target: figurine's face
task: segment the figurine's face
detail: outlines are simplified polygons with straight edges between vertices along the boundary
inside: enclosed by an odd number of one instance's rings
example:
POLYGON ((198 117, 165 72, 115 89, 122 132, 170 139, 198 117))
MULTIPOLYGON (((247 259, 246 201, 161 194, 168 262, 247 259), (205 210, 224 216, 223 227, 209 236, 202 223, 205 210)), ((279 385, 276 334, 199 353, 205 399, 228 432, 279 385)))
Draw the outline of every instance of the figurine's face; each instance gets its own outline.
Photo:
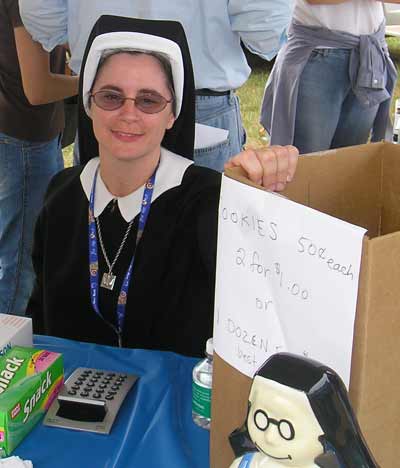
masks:
POLYGON ((249 434, 259 451, 284 466, 306 467, 313 463, 316 457, 323 453, 323 447, 318 438, 323 432, 315 416, 305 393, 256 375, 254 379, 249 399, 251 405, 247 422, 249 434))

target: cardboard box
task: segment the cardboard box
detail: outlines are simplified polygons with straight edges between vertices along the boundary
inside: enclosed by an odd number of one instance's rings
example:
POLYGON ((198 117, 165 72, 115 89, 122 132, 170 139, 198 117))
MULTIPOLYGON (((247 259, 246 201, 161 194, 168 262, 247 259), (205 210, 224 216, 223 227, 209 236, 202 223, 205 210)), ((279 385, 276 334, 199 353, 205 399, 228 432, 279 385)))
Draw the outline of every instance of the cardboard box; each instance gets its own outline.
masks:
POLYGON ((63 360, 61 354, 32 348, 14 347, 0 357, 0 457, 9 455, 14 449, 32 429, 52 403, 63 383, 63 360))
POLYGON ((5 314, 0 314, 0 357, 13 346, 24 346, 31 347, 33 346, 32 323, 32 319, 30 318, 5 314))
MULTIPOLYGON (((400 457, 399 435, 400 431, 400 208, 400 146, 382 142, 317 153, 301 157, 295 178, 284 193, 288 198, 346 221, 366 228, 368 232, 364 239, 353 346, 350 387, 350 398, 367 442, 381 468, 392 468, 398 465, 400 457)), ((248 396, 251 383, 251 379, 238 372, 214 353, 214 363, 210 463, 211 468, 227 468, 234 459, 228 440, 229 434, 243 423, 246 417, 248 396)), ((237 170, 229 170, 226 175, 251 185, 237 170)))

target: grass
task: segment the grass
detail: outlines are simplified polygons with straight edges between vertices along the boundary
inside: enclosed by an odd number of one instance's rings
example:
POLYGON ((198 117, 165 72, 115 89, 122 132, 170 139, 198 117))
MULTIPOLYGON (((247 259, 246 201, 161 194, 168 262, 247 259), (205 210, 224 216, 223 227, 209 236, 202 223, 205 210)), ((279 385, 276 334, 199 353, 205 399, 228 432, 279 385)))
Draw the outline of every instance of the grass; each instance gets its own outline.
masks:
POLYGON ((71 167, 73 164, 73 144, 72 144, 63 149, 64 166, 67 167, 71 167))
MULTIPOLYGON (((260 106, 266 81, 267 81, 271 68, 271 64, 249 56, 252 73, 248 80, 237 92, 240 99, 243 122, 247 133, 247 141, 246 146, 257 148, 265 145, 268 141, 265 131, 259 123, 259 116, 260 106)), ((387 40, 391 56, 397 67, 400 75, 400 38, 388 37, 387 40)), ((63 150, 65 163, 67 167, 72 165, 72 158, 73 144, 63 150)), ((400 78, 394 92, 392 102, 391 115, 394 116, 394 110, 395 100, 400 97, 400 78)))
POLYGON ((255 66, 247 82, 237 92, 240 100, 243 123, 247 134, 247 141, 246 146, 255 148, 263 146, 267 143, 265 130, 263 128, 259 123, 260 107, 266 82, 270 72, 270 64, 255 66))

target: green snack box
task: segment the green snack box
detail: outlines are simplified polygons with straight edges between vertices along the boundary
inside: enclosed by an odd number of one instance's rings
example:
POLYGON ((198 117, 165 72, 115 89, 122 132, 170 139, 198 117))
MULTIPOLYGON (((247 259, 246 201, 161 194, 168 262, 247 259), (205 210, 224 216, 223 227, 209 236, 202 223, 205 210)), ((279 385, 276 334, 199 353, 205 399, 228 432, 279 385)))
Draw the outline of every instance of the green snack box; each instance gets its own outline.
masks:
POLYGON ((32 429, 45 413, 58 393, 64 381, 63 370, 63 360, 61 354, 44 350, 16 346, 8 350, 5 355, 0 356, 0 457, 10 455, 14 449, 32 429))

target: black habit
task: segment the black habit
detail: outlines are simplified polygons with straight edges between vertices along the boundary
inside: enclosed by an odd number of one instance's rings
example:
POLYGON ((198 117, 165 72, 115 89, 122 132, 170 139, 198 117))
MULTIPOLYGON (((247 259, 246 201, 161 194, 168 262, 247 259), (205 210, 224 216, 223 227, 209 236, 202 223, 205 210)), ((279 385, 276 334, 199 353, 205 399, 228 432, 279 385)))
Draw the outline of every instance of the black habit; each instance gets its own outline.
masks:
MULTIPOLYGON (((203 356, 206 340, 212 336, 218 206, 221 175, 211 170, 191 165, 186 169, 181 184, 164 192, 153 201, 143 235, 135 252, 136 235, 139 215, 135 217, 129 237, 113 270, 117 277, 113 292, 99 287, 100 312, 107 321, 116 324, 116 304, 122 281, 134 252, 135 262, 129 287, 122 341, 124 347, 170 350, 187 355, 203 356)), ((32 316, 35 333, 45 334, 108 345, 118 345, 117 336, 110 326, 95 313, 90 300, 88 239, 88 200, 80 180, 81 167, 74 167, 61 172, 52 181, 47 194, 44 206, 36 227, 33 260, 37 278, 27 313, 32 316)), ((107 255, 113 261, 128 224, 121 215, 117 204, 111 202, 100 215, 102 235, 107 255)), ((108 268, 98 245, 99 278, 108 268)))

